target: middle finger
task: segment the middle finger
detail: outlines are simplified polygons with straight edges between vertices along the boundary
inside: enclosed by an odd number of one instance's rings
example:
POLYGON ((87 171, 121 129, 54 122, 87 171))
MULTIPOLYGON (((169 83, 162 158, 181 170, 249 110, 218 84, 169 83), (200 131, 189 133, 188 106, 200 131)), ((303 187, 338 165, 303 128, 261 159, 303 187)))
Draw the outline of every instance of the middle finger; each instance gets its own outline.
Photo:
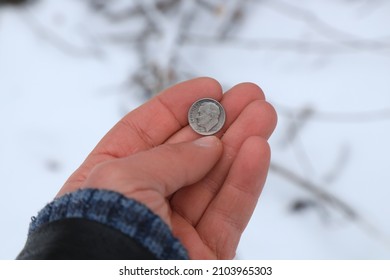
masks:
POLYGON ((276 114, 272 106, 264 100, 257 100, 250 103, 228 129, 222 138, 224 149, 221 159, 208 175, 201 181, 193 185, 184 188, 175 193, 171 200, 171 204, 173 209, 190 223, 195 226, 212 200, 218 192, 226 177, 239 149, 244 141, 249 137, 254 136, 260 136, 264 138, 268 138, 274 129, 276 121, 276 114))

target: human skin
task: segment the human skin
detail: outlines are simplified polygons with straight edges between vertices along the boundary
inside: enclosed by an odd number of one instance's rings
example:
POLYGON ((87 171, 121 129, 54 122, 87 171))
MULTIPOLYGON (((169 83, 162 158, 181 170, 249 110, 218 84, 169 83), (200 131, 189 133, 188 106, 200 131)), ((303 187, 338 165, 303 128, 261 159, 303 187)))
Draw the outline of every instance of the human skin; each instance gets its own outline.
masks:
POLYGON ((69 178, 59 192, 57 196, 86 187, 114 190, 143 203, 163 219, 186 248, 191 259, 230 259, 234 258, 240 238, 253 212, 265 182, 270 160, 270 149, 267 141, 276 126, 277 118, 274 108, 267 102, 261 89, 253 83, 240 83, 223 94, 221 86, 216 80, 209 78, 197 78, 172 86, 128 114, 109 131, 97 145, 82 164, 69 178), (193 102, 206 97, 218 100, 225 109, 226 119, 224 127, 215 136, 203 137, 193 131, 188 124, 187 112, 193 102))

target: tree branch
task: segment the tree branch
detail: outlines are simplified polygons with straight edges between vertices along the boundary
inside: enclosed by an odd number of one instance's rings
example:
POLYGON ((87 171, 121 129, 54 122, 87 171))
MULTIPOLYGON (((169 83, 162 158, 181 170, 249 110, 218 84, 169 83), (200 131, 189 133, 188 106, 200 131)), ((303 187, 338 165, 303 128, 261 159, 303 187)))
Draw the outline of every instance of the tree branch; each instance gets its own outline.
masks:
POLYGON ((279 164, 271 163, 270 167, 270 171, 293 183, 297 186, 301 187, 313 194, 316 197, 322 201, 332 206, 337 209, 343 213, 349 218, 353 220, 357 220, 361 218, 358 213, 348 204, 332 194, 326 191, 321 187, 312 182, 305 178, 298 175, 292 171, 286 168, 279 164))

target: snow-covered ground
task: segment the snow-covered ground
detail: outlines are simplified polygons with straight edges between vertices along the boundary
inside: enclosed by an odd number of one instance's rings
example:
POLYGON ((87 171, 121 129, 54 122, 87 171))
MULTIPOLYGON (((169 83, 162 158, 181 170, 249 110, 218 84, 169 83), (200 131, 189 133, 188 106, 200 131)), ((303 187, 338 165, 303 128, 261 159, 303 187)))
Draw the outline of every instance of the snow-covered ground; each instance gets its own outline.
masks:
MULTIPOLYGON (((223 42, 195 41, 183 47, 180 54, 190 67, 193 74, 217 78, 226 88, 242 81, 251 81, 259 84, 279 112, 279 124, 271 141, 273 166, 286 168, 298 181, 276 168, 271 171, 257 209, 241 241, 237 257, 241 259, 384 259, 390 258, 389 155, 390 131, 390 3, 381 0, 363 1, 308 1, 251 1, 251 7, 234 38, 223 42), (353 210, 356 218, 346 215, 344 211, 304 188, 307 183, 312 187, 321 187, 326 193, 336 197, 353 210)), ((123 114, 123 103, 128 111, 141 103, 138 93, 122 85, 138 61, 134 50, 121 48, 108 44, 101 47, 90 36, 104 29, 103 23, 89 10, 76 1, 43 0, 37 5, 21 9, 0 6, 0 205, 0 259, 13 259, 24 244, 30 219, 43 205, 51 200, 66 179, 78 166, 101 137, 123 114)), ((207 38, 212 30, 210 23, 205 19, 194 32, 207 38)), ((166 19, 165 27, 173 30, 175 19, 166 19)), ((235 1, 230 0, 225 2, 234 5, 235 1)))

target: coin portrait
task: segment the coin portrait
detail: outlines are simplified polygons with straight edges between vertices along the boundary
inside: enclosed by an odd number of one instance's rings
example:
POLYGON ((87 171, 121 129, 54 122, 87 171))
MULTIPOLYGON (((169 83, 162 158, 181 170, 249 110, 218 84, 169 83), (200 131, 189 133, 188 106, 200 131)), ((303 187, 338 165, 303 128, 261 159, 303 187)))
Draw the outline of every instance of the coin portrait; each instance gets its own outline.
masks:
POLYGON ((192 128, 198 133, 202 135, 211 135, 217 133, 222 127, 225 121, 225 112, 221 104, 217 101, 213 99, 209 98, 205 98, 197 101, 192 105, 189 111, 188 116, 189 123, 192 128))

